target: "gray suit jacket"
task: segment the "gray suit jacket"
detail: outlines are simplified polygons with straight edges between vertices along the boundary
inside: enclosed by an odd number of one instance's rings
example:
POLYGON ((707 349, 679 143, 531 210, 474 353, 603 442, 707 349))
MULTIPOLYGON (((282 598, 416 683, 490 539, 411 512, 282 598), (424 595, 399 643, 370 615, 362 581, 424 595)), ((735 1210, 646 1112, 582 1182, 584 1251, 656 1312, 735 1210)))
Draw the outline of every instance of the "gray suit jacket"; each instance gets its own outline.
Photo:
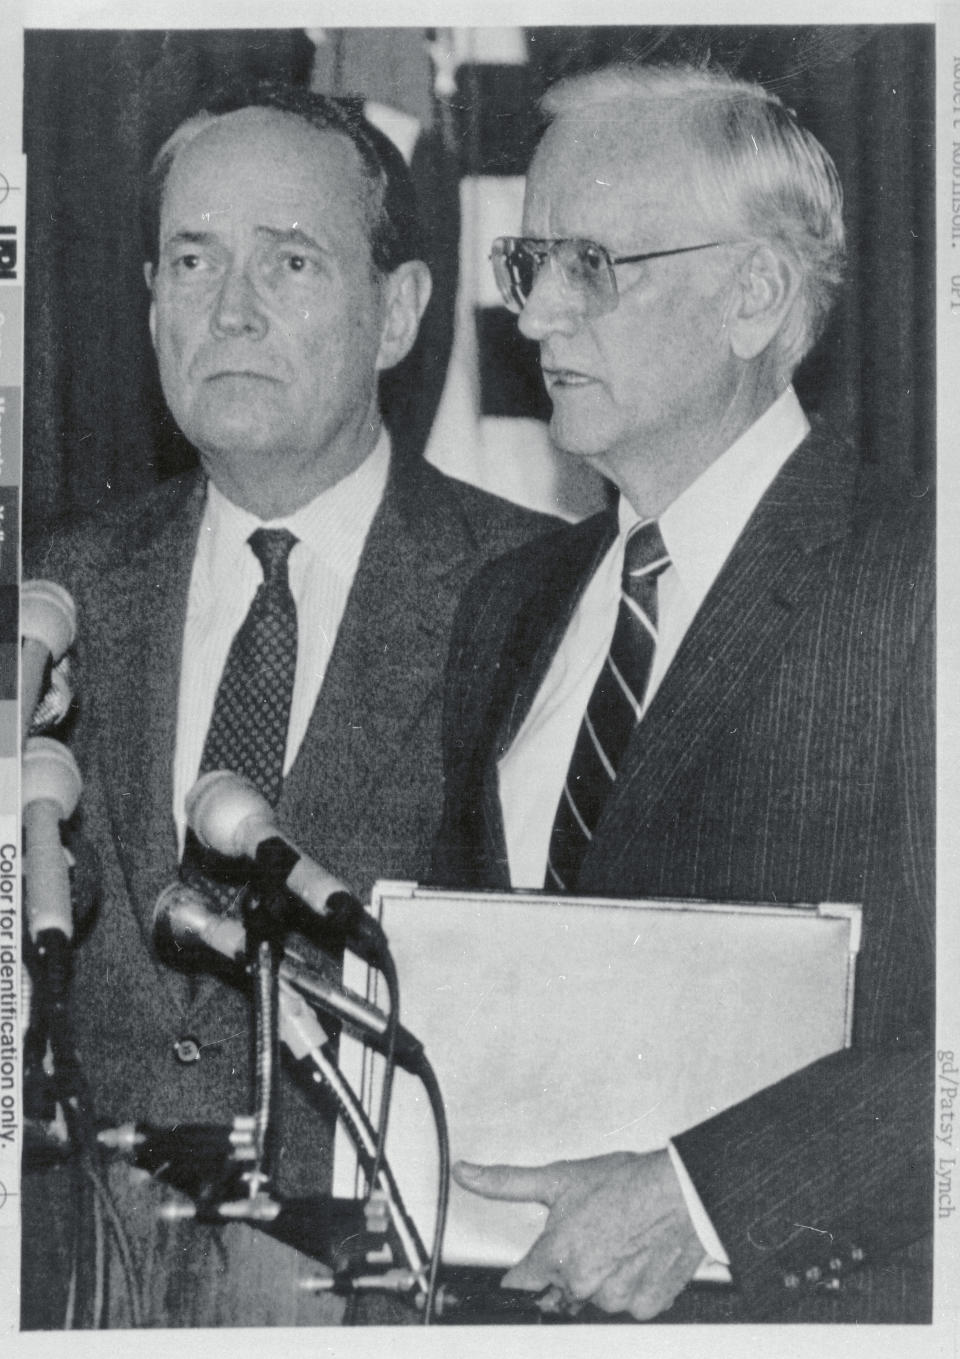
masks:
MULTIPOLYGON (((196 988, 157 958, 152 941, 152 911, 159 892, 178 875, 172 812, 172 770, 183 624, 204 491, 201 479, 187 476, 135 504, 48 542, 28 563, 28 574, 58 580, 72 592, 78 612, 75 676, 79 713, 71 739, 85 784, 76 826, 100 854, 102 902, 90 936, 77 951, 73 993, 77 1044, 97 1115, 114 1120, 144 1120, 163 1126, 193 1122, 223 1122, 250 1107, 250 1002, 241 991, 215 980, 196 988), (201 1060, 184 1066, 175 1058, 173 1044, 185 1035, 200 1044, 201 1060)), ((278 819, 291 837, 365 900, 376 877, 423 878, 441 807, 440 713, 442 673, 455 606, 468 579, 483 562, 555 523, 417 464, 394 470, 368 537, 316 707, 278 805, 278 819)), ((297 1194, 327 1189, 331 1162, 330 1118, 321 1119, 295 1086, 286 1082, 281 1095, 282 1147, 278 1177, 280 1191, 297 1194)))
MULTIPOLYGON (((933 593, 929 507, 914 501, 891 508, 837 442, 816 433, 789 460, 752 517, 693 623, 629 747, 584 862, 578 890, 588 894, 789 902, 862 901, 865 929, 858 970, 854 1046, 678 1138, 677 1145, 731 1259, 737 1292, 710 1296, 687 1289, 668 1319, 922 1320, 929 1317, 932 1179, 933 851, 933 593)), ((445 721, 447 797, 434 874, 447 884, 506 886, 508 878, 495 766, 528 712, 576 602, 616 528, 603 516, 545 538, 486 568, 464 600, 452 643, 445 721)))

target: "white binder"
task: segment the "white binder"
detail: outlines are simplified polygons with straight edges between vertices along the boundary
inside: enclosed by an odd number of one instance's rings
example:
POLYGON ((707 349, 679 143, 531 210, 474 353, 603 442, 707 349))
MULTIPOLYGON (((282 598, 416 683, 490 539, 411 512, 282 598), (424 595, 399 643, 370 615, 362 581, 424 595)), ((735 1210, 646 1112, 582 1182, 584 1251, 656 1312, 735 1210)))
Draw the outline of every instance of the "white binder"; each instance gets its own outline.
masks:
MULTIPOLYGON (((382 920, 399 972, 402 1023, 420 1039, 438 1076, 449 1123, 452 1159, 532 1165, 620 1150, 644 1151, 849 1042, 861 908, 845 904, 798 906, 562 898, 536 893, 449 892, 384 881, 375 887, 370 909, 382 920)), ((401 1193, 428 1250, 433 1239, 438 1150, 428 1103, 417 1079, 397 1071, 386 1151, 401 1193)), ((533 1244, 547 1213, 543 1207, 483 1200, 453 1185, 444 1253, 446 1263, 509 1267, 533 1244)), ((341 1037, 340 1066, 375 1118, 383 1061, 345 1034, 341 1037)), ((333 1191, 348 1196, 360 1191, 350 1141, 338 1128, 333 1191)), ((344 982, 386 1009, 382 978, 348 954, 344 982)))

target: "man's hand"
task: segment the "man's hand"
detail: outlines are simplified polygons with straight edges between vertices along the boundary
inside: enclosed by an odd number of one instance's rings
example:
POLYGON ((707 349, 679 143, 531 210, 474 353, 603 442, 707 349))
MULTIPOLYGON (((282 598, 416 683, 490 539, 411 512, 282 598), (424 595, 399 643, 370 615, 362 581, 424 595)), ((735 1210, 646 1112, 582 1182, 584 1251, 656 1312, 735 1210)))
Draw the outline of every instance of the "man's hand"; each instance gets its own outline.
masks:
POLYGON ((545 1228, 526 1256, 503 1277, 502 1286, 535 1291, 557 1288, 566 1303, 590 1303, 609 1313, 628 1312, 640 1320, 649 1320, 668 1308, 693 1276, 705 1254, 683 1200, 682 1191, 666 1149, 642 1155, 622 1152, 580 1161, 560 1161, 543 1167, 475 1166, 459 1161, 452 1170, 458 1185, 490 1199, 543 1203, 549 1210, 545 1228))

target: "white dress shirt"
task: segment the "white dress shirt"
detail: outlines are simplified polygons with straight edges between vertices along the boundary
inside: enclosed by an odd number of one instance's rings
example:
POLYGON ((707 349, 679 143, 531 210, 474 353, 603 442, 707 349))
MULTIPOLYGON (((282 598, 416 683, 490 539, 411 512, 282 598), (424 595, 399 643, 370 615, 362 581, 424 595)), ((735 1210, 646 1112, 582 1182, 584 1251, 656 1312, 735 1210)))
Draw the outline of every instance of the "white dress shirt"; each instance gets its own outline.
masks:
MULTIPOLYGON (((582 595, 533 704, 514 742, 499 763, 499 788, 512 885, 516 888, 542 888, 553 822, 583 714, 611 644, 619 606, 625 541, 640 518, 623 496, 618 507, 620 531, 582 595)), ((650 703, 697 612, 757 504, 784 463, 808 433, 809 425, 791 387, 719 458, 663 512, 658 521, 671 564, 658 579, 658 637, 644 707, 650 703)))
POLYGON ((286 528, 299 539, 289 555, 289 581, 298 616, 297 660, 284 766, 285 775, 296 757, 319 694, 366 538, 384 493, 389 470, 390 441, 383 429, 374 450, 357 469, 293 514, 265 522, 229 501, 211 482, 208 487, 189 590, 183 646, 173 778, 173 809, 181 854, 185 832, 185 798, 196 779, 219 683, 234 635, 240 627, 263 578, 261 567, 247 541, 256 527, 286 528))

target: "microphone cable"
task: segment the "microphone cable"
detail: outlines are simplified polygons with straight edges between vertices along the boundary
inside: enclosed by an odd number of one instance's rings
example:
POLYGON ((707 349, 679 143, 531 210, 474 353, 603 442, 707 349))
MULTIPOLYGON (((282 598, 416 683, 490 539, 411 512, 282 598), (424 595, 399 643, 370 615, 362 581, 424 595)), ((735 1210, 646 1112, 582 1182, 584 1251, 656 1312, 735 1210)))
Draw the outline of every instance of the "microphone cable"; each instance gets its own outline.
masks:
POLYGON ((394 961, 389 949, 383 949, 380 955, 377 965, 386 985, 388 995, 387 1026, 385 1037, 385 1065, 381 1088, 381 1096, 375 1154, 369 1183, 371 1190, 376 1183, 380 1167, 386 1153, 386 1141, 396 1065, 396 1047, 399 1024, 399 982, 394 961))
POLYGON ((382 1155, 377 1160, 378 1137, 360 1099, 336 1064, 328 1057, 312 1031, 316 1021, 308 1000, 287 982, 280 981, 281 1029, 293 1030, 297 1039, 296 1049, 308 1054, 315 1068, 314 1079, 325 1082, 333 1097, 340 1117, 357 1150, 359 1161, 370 1186, 380 1188, 387 1202, 397 1233, 414 1273, 426 1288, 427 1280, 423 1273, 423 1260, 426 1253, 414 1223, 408 1213, 386 1157, 382 1155))
MULTIPOLYGON (((450 1182, 450 1159, 449 1134, 444 1103, 436 1073, 422 1049, 417 1060, 417 1075, 427 1095, 438 1141, 438 1180, 436 1201, 434 1241, 430 1260, 424 1308, 423 1325, 432 1324, 442 1249, 449 1204, 450 1182)), ((383 948, 377 959, 376 968, 384 979, 389 1003, 387 1015, 389 1027, 385 1036, 386 1061, 381 1088, 377 1150, 371 1185, 375 1184, 380 1158, 384 1153, 395 1070, 395 1054, 396 1036, 399 1026, 399 982, 394 960, 388 948, 383 948)))
POLYGON ((432 1324, 437 1292, 437 1285, 449 1204, 450 1180, 450 1158, 449 1133, 442 1093, 433 1067, 424 1054, 421 1059, 419 1076, 427 1096, 433 1116, 438 1142, 438 1179, 434 1238, 429 1268, 423 1320, 425 1326, 432 1324))
POLYGON ((90 1297, 91 1329, 101 1329, 106 1302, 107 1280, 105 1223, 116 1246, 129 1307, 131 1328, 140 1328, 144 1325, 141 1295, 141 1286, 129 1238, 114 1196, 103 1173, 102 1162, 86 1097, 86 1088, 79 1071, 75 1065, 72 1075, 73 1093, 61 1103, 69 1138, 75 1148, 75 1218, 73 1236, 71 1273, 64 1329, 88 1329, 82 1325, 79 1280, 84 1260, 84 1222, 91 1218, 94 1238, 94 1276, 90 1297))

